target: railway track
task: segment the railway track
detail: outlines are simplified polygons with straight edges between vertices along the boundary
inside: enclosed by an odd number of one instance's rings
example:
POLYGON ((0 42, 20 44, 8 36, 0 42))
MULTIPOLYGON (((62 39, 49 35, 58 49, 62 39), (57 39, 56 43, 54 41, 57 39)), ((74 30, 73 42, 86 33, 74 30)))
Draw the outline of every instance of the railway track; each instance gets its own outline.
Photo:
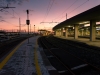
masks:
POLYGON ((50 38, 53 40, 52 43, 57 44, 63 48, 64 48, 69 52, 77 56, 78 57, 79 57, 84 60, 85 60, 95 66, 99 68, 100 68, 100 48, 98 47, 96 47, 90 46, 84 43, 78 42, 67 40, 57 38, 53 37, 50 37, 49 39, 50 41, 50 38), (64 45, 62 45, 62 46, 58 44, 59 42, 64 45), (54 42, 55 41, 57 42, 54 42))
POLYGON ((1 44, 0 45, 0 59, 6 55, 8 53, 17 45, 24 40, 28 38, 17 38, 19 39, 10 40, 5 42, 1 44))
POLYGON ((67 48, 62 47, 65 45, 62 44, 61 46, 60 42, 55 43, 53 39, 51 39, 51 40, 44 37, 43 37, 39 39, 40 42, 42 47, 44 48, 44 51, 46 55, 50 61, 51 63, 57 70, 60 75, 66 75, 64 74, 69 75, 100 75, 100 71, 99 73, 100 70, 96 67, 92 65, 91 65, 87 62, 72 54, 65 50, 67 48))

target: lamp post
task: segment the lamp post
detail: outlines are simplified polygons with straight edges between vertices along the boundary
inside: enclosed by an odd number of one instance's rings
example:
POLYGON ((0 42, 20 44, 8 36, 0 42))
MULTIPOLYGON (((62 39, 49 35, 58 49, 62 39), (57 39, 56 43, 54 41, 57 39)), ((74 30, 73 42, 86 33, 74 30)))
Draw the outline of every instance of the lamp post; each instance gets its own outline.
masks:
POLYGON ((35 35, 35 24, 34 26, 34 37, 35 35))

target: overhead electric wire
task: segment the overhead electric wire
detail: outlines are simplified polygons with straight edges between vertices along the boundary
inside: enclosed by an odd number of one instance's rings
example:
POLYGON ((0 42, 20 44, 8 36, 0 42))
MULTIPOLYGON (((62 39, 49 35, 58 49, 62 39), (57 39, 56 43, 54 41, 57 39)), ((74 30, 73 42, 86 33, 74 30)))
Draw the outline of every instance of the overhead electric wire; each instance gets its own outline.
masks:
MULTIPOLYGON (((86 1, 80 5, 70 12, 69 11, 68 15, 80 7, 84 4, 88 2, 90 0, 88 0, 86 1)), ((65 17, 66 16, 61 16, 63 17, 58 20, 58 21, 65 17)))
POLYGON ((1 22, 5 22, 10 24, 13 25, 15 25, 7 21, 3 20, 1 20, 1 22))
MULTIPOLYGON (((2 20, 0 22, 3 22, 10 23, 8 24, 15 25, 5 20, 3 20, 4 18, 2 16, 2 20)), ((11 15, 13 14, 9 13, 9 11, 5 11, 5 10, 3 11, 7 12, 11 15)))
MULTIPOLYGON (((1 22, 5 22, 10 24, 13 25, 15 25, 5 20, 1 20, 1 22)), ((10 15, 15 16, 13 15, 8 11, 5 11, 4 9, 4 11, 9 13, 10 15)))
MULTIPOLYGON (((47 10, 45 14, 44 18, 42 22, 44 22, 45 19, 47 15, 47 11, 48 12, 51 1, 52 0, 50 0, 48 5, 47 10)), ((43 25, 44 27, 44 24, 43 25)))
MULTIPOLYGON (((58 17, 64 13, 65 12, 67 12, 65 11, 68 10, 79 0, 75 0, 67 9, 61 13, 61 14, 56 18, 52 20, 58 19, 58 17)), ((51 28, 51 25, 50 26, 51 28)))
POLYGON ((64 13, 64 11, 65 13, 67 9, 68 10, 79 0, 76 0, 66 9, 56 18, 53 20, 58 19, 58 17, 64 13))
POLYGON ((47 8, 47 11, 42 22, 44 22, 46 16, 50 5, 51 1, 52 0, 50 0, 47 8))
POLYGON ((90 0, 88 0, 82 4, 70 12, 69 11, 69 15, 71 13, 80 7, 84 4, 88 2, 90 0))
POLYGON ((54 0, 53 1, 49 10, 48 11, 46 18, 47 18, 48 15, 53 5, 54 1, 54 0))
POLYGON ((47 17, 52 7, 53 6, 54 0, 53 1, 50 0, 49 5, 48 4, 47 12, 44 18, 43 23, 47 17), (52 3, 51 3, 52 2, 52 3), (51 4, 51 5, 50 5, 51 4))
MULTIPOLYGON (((47 8, 47 11, 44 18, 42 22, 44 22, 45 21, 53 5, 54 1, 55 0, 51 1, 53 0, 50 0, 49 4, 47 8)), ((43 25, 45 29, 44 23, 43 24, 43 25)))
POLYGON ((13 16, 15 12, 17 15, 19 17, 20 17, 17 12, 16 12, 12 9, 13 11, 13 16))
POLYGON ((12 15, 9 11, 5 11, 7 12, 14 17, 16 16, 12 15))

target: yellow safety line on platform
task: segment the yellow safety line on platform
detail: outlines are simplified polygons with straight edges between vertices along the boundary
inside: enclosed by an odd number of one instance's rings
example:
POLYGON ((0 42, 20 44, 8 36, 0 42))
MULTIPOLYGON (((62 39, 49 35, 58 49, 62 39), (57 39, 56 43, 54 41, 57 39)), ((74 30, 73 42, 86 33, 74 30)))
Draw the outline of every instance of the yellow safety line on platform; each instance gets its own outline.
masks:
POLYGON ((0 71, 7 62, 10 58, 21 45, 21 44, 25 42, 24 40, 23 42, 22 42, 18 45, 17 46, 13 51, 12 49, 12 52, 8 54, 5 58, 0 64, 0 71))
POLYGON ((42 75, 39 64, 38 65, 38 61, 37 48, 37 41, 36 44, 34 52, 35 58, 35 63, 37 74, 38 75, 42 75))

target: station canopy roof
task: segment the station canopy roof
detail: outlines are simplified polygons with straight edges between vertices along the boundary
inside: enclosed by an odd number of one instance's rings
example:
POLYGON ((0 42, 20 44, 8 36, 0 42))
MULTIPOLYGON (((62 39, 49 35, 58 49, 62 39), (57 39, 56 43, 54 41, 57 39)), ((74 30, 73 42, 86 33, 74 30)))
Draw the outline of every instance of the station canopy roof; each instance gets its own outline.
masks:
POLYGON ((87 23, 85 24, 90 23, 90 20, 95 20, 96 22, 100 21, 100 5, 99 5, 95 7, 81 13, 75 16, 64 21, 60 23, 54 27, 53 26, 53 30, 56 30, 61 28, 66 27, 69 25, 82 24, 83 22, 83 24, 87 23))

